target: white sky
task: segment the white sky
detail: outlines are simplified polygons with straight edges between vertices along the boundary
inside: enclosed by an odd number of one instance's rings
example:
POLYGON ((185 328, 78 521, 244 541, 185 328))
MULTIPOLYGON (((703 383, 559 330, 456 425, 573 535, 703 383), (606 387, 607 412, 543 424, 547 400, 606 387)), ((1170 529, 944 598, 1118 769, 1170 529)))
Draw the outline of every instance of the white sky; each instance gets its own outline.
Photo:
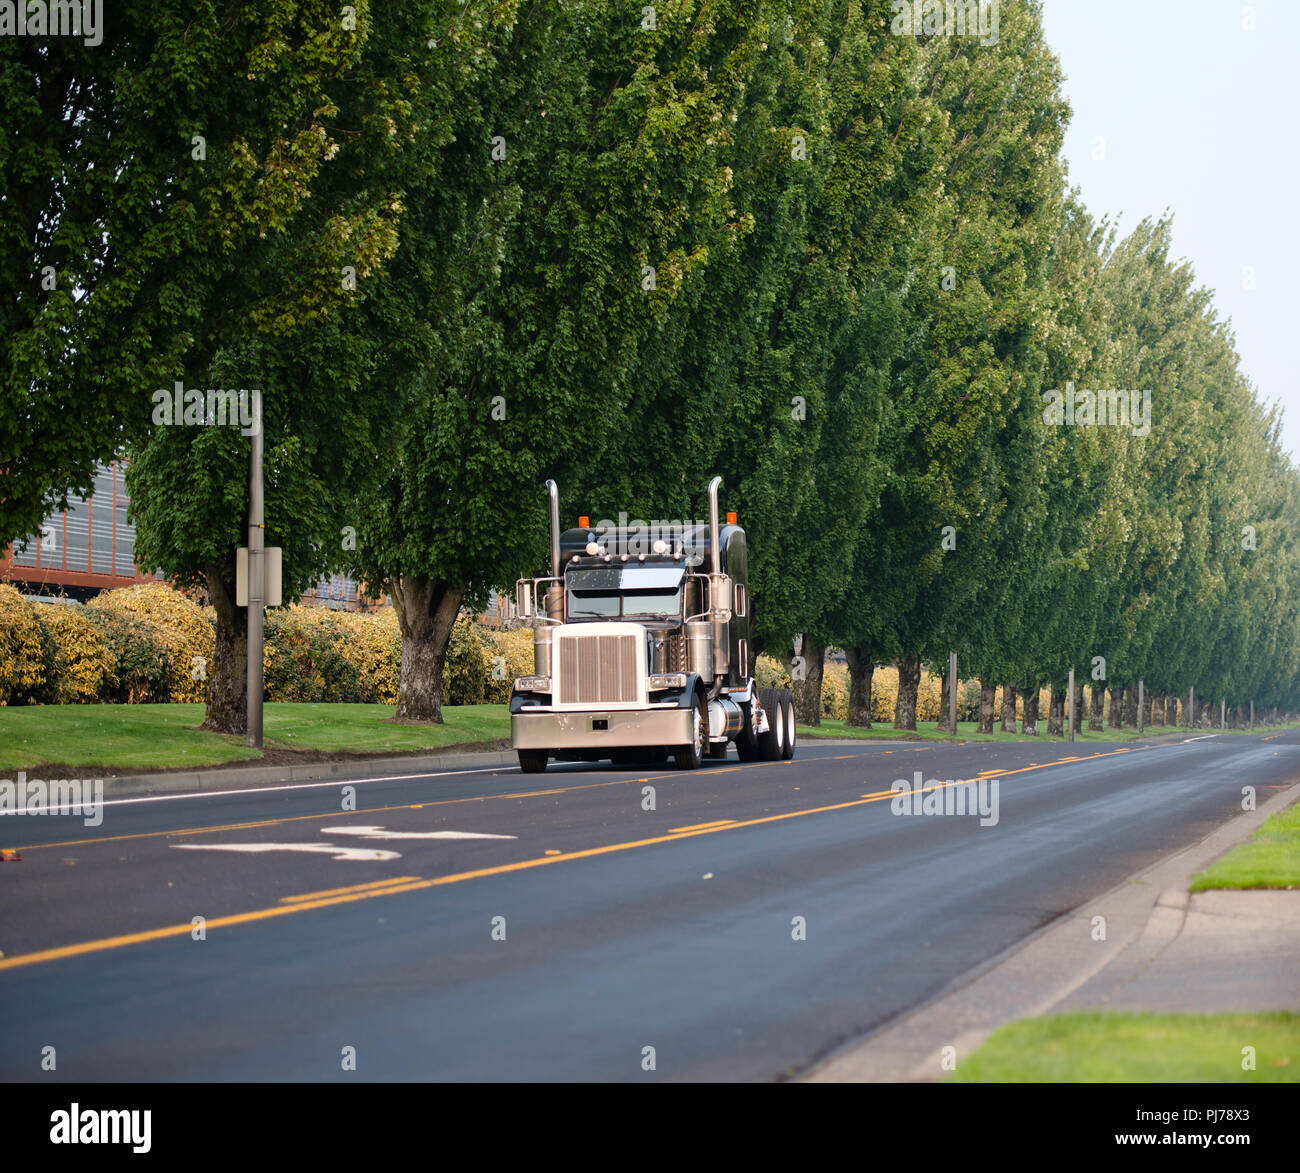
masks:
POLYGON ((1079 187, 1091 214, 1118 216, 1121 237, 1146 216, 1157 216, 1168 207, 1174 214, 1174 258, 1188 258, 1200 284, 1213 289, 1219 316, 1231 319, 1243 368, 1264 401, 1279 400, 1285 408, 1284 445, 1300 458, 1300 297, 1295 280, 1300 271, 1300 179, 1297 83, 1300 79, 1300 0, 1042 0, 1047 40, 1062 62, 1073 119, 1064 144, 1070 183, 1079 187), (1255 289, 1245 289, 1247 268, 1254 269, 1255 289), (1104 158, 1094 158, 1096 141, 1104 139, 1104 158))

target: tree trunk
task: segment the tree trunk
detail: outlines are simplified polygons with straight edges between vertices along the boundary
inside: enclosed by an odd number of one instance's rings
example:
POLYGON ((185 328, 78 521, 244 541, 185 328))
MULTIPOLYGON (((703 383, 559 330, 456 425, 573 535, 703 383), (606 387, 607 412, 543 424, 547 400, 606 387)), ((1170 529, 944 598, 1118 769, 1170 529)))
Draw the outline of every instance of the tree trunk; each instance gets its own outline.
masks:
POLYGON ((914 653, 897 658, 896 665, 899 676, 894 729, 916 731, 917 698, 921 673, 921 655, 914 653))
POLYGON ((1036 736, 1040 733, 1038 729, 1039 709, 1039 687, 1036 682, 1027 687, 1023 694, 1023 705, 1022 732, 1026 735, 1036 736))
POLYGON ((393 583, 392 593, 396 603, 402 637, 402 656, 395 721, 415 723, 442 723, 441 704, 442 675, 451 634, 466 587, 421 575, 403 575, 393 583))
POLYGON ((1123 708, 1124 724, 1129 727, 1136 728, 1137 724, 1137 683, 1131 683, 1124 689, 1124 704, 1123 708))
POLYGON ((873 680, 875 666, 873 649, 868 645, 846 646, 845 650, 850 684, 847 725, 855 727, 872 728, 872 713, 871 708, 873 680))
POLYGON ((1016 733, 1016 715, 1017 689, 1014 684, 1003 685, 1002 708, 1002 732, 1011 733, 1016 733))
POLYGON ((980 683, 980 707, 976 733, 985 734, 992 734, 993 726, 996 709, 996 684, 981 678, 980 683))
POLYGON ((1095 683, 1090 690, 1091 697, 1088 724, 1089 731, 1098 732, 1104 731, 1104 704, 1105 700, 1104 689, 1095 683))
POLYGON ((1064 737, 1064 712, 1066 691, 1064 687, 1057 683, 1052 683, 1048 714, 1048 736, 1064 737))
POLYGON ((1076 680, 1076 685, 1074 701, 1073 728, 1077 734, 1083 727, 1083 690, 1076 680))
POLYGON ((1117 729, 1123 727, 1123 698, 1122 689, 1118 686, 1111 686, 1109 690, 1109 722, 1112 727, 1117 729))
POLYGON ((1165 697, 1164 720, 1164 726, 1176 727, 1178 714, 1178 698, 1174 695, 1168 695, 1165 697))
POLYGON ((208 677, 208 685, 203 730, 231 734, 246 734, 247 727, 247 609, 236 606, 234 598, 226 592, 221 567, 209 564, 205 569, 209 594, 216 613, 215 649, 212 664, 204 666, 208 677))
POLYGON ((800 655, 803 662, 803 680, 795 679, 795 659, 793 655, 789 664, 797 723, 818 728, 821 724, 822 690, 826 643, 813 643, 806 635, 802 638, 800 655))

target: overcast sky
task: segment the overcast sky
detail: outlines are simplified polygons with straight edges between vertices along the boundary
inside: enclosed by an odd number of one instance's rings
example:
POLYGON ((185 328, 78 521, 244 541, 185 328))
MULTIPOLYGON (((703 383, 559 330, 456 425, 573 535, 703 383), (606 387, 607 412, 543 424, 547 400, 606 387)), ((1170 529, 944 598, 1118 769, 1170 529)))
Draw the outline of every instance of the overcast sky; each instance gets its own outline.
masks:
POLYGON ((1064 145, 1072 185, 1078 186, 1092 215, 1120 216, 1120 235, 1168 208, 1174 213, 1174 256, 1191 261, 1200 284, 1213 288, 1219 316, 1231 319, 1244 371, 1265 401, 1279 400, 1285 408, 1284 442, 1300 460, 1300 296, 1295 279, 1300 272, 1300 165, 1298 161, 1300 0, 1042 0, 1047 38, 1063 65, 1073 117, 1064 145))

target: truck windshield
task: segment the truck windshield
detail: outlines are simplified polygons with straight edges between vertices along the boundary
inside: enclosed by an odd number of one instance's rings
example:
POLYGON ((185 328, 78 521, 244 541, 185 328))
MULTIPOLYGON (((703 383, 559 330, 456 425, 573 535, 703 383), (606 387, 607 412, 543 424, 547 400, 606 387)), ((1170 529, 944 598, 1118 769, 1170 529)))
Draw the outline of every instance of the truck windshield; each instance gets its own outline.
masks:
POLYGON ((573 619, 613 619, 638 617, 671 618, 681 616, 684 569, 679 566, 611 566, 574 570, 568 576, 568 618, 573 619))
POLYGON ((681 590, 677 589, 623 594, 581 590, 570 590, 569 596, 568 619, 611 619, 640 617, 669 618, 679 617, 681 613, 681 590))

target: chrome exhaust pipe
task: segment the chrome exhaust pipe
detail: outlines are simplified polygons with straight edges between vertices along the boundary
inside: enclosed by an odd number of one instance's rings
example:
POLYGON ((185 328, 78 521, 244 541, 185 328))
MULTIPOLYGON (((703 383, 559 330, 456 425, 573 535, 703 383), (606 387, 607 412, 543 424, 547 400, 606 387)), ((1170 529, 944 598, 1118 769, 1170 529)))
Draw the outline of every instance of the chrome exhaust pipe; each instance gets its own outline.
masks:
POLYGON ((561 573, 560 538, 558 494, 557 485, 553 479, 549 479, 545 482, 549 495, 550 519, 551 535, 552 573, 554 577, 559 577, 561 573))
MULTIPOLYGON (((550 515, 552 576, 562 580, 563 568, 561 563, 558 489, 554 479, 548 479, 545 484, 548 490, 550 515)), ((545 612, 550 619, 560 623, 564 617, 564 605, 563 592, 558 583, 552 583, 546 591, 545 612)), ((550 653, 550 631, 535 633, 535 652, 539 663, 542 657, 541 643, 546 643, 545 657, 549 669, 550 653)))
POLYGON ((710 537, 711 545, 711 570, 714 575, 720 574, 720 546, 719 529, 718 490, 723 478, 719 476, 715 476, 710 482, 708 488, 710 537))

